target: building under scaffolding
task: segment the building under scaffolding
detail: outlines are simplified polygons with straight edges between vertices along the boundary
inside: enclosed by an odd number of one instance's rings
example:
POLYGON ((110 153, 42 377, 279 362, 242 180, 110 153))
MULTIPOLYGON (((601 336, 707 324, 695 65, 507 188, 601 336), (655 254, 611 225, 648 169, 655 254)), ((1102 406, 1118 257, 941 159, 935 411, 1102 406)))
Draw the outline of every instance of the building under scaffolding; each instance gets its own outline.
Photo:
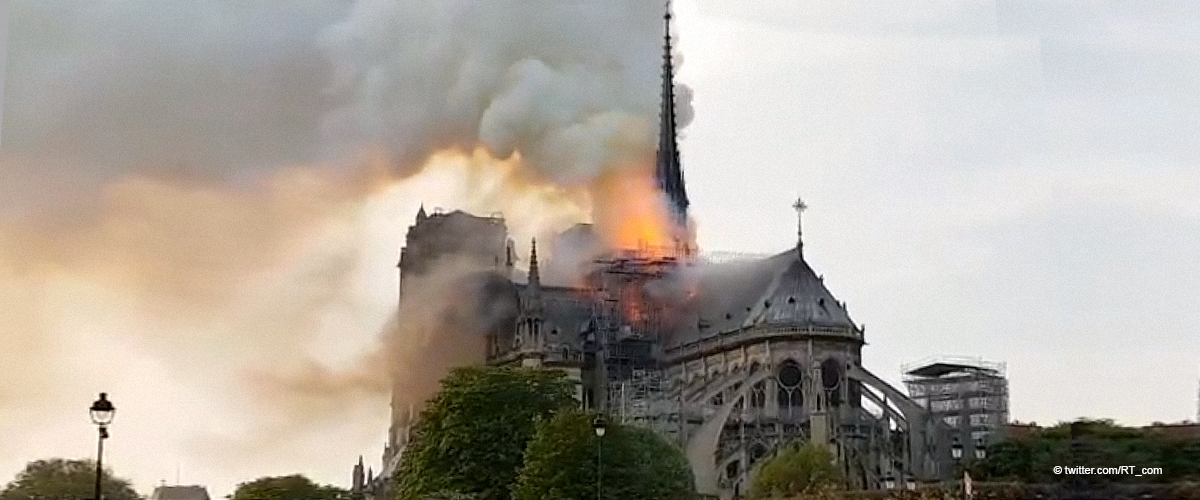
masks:
POLYGON ((1002 432, 1008 422, 1009 408, 1008 384, 1005 364, 985 361, 977 358, 940 357, 904 366, 904 382, 911 398, 954 431, 954 437, 966 451, 963 456, 969 461, 975 457, 976 449, 987 446, 1002 436, 1002 432))
POLYGON ((670 279, 688 252, 676 249, 644 248, 632 251, 623 251, 595 261, 589 291, 595 298, 593 316, 601 341, 595 344, 594 356, 601 361, 594 372, 595 386, 606 392, 606 398, 595 408, 605 411, 623 423, 649 428, 670 437, 677 436, 679 416, 678 393, 674 396, 663 375, 661 344, 663 332, 670 331, 672 324, 678 321, 678 312, 669 308, 670 303, 661 296, 654 296, 655 285, 670 279))

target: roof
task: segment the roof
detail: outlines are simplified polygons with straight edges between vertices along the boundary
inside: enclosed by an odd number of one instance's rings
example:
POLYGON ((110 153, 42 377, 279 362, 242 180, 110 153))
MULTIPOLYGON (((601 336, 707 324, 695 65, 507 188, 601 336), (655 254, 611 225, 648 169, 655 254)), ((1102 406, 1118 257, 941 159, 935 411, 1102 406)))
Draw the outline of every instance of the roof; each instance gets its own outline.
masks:
MULTIPOLYGON (((585 332, 592 317, 592 305, 581 299, 580 290, 569 287, 541 285, 543 307, 542 317, 544 322, 543 331, 558 336, 559 341, 578 347, 582 345, 580 333, 585 332)), ((513 279, 523 298, 528 292, 528 283, 518 282, 513 279)))
MULTIPOLYGON (((696 301, 700 324, 694 335, 705 337, 756 326, 807 326, 858 331, 845 308, 824 285, 822 280, 794 249, 760 260, 714 264, 698 267, 700 283, 696 301)), ((675 339, 679 343, 690 341, 686 335, 675 339)))
POLYGON ((162 486, 156 487, 151 496, 151 500, 211 500, 205 487, 196 485, 189 486, 162 486))
POLYGON ((904 367, 905 375, 916 377, 941 377, 955 373, 972 374, 980 374, 990 376, 1003 377, 1003 366, 992 363, 974 362, 958 362, 951 360, 940 360, 914 365, 916 368, 904 367))

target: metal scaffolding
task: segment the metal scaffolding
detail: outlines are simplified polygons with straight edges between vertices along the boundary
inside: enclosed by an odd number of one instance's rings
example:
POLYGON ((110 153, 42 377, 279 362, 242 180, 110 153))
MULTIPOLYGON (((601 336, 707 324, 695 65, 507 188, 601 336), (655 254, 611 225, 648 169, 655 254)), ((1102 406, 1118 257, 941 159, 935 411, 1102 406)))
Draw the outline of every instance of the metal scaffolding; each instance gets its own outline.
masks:
POLYGON ((1005 364, 985 361, 979 358, 939 357, 903 366, 904 382, 912 399, 955 430, 959 440, 966 446, 991 443, 997 439, 1008 422, 1009 398, 1005 364))
POLYGON ((674 253, 642 248, 638 251, 625 251, 596 262, 596 271, 589 280, 596 304, 594 314, 602 346, 607 410, 613 418, 625 424, 651 429, 669 438, 678 432, 679 402, 665 378, 659 362, 666 307, 648 294, 648 286, 653 282, 667 277, 681 263, 674 253))

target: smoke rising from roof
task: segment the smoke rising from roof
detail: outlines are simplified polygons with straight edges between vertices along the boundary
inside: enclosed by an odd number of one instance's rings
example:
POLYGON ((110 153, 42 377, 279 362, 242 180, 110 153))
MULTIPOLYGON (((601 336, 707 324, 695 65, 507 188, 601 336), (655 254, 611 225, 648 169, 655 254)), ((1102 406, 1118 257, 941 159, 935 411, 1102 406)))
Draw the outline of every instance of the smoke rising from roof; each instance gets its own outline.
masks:
MULTIPOLYGON (((659 74, 662 25, 661 3, 636 0, 613 2, 508 1, 488 2, 422 0, 402 3, 380 0, 358 1, 347 18, 324 34, 322 46, 336 63, 333 89, 350 100, 343 101, 327 122, 327 132, 344 139, 387 145, 406 169, 417 165, 433 151, 451 148, 468 151, 482 144, 496 158, 506 158, 518 150, 536 177, 565 186, 585 185, 611 169, 641 163, 654 149, 659 74)), ((681 92, 681 124, 690 120, 690 91, 681 92)))
MULTIPOLYGON (((412 374, 414 387, 426 387, 442 367, 462 360, 429 353, 465 344, 433 341, 421 334, 380 335, 395 309, 394 258, 405 223, 422 196, 483 213, 502 208, 520 236, 563 227, 595 210, 588 185, 605 175, 653 166, 662 25, 659 2, 450 1, 293 3, 253 0, 203 2, 40 0, 13 3, 7 78, 0 191, 0 300, 6 347, 0 351, 0 431, 29 438, 0 443, 0 473, 41 455, 85 455, 89 451, 59 437, 78 431, 72 408, 107 387, 123 409, 121 424, 152 444, 114 452, 113 463, 144 487, 155 482, 162 456, 184 456, 219 489, 245 477, 247 462, 283 472, 310 464, 329 464, 316 477, 338 482, 343 459, 376 447, 385 422, 386 368, 412 374), (458 191, 433 184, 448 149, 462 152, 475 170, 507 165, 486 175, 466 174, 458 191), (147 386, 145 380, 161 380, 172 394, 147 386)), ((686 90, 679 91, 680 123, 690 116, 686 90)), ((470 269, 451 266, 441 280, 470 269)))

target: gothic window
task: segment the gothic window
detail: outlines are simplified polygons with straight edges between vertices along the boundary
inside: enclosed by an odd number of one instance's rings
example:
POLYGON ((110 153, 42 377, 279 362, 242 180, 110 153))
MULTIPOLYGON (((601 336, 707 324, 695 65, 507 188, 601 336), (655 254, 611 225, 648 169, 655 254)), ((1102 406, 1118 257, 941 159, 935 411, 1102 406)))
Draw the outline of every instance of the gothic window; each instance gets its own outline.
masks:
POLYGON ((801 390, 797 389, 791 389, 784 387, 779 387, 777 393, 777 398, 778 406, 783 415, 788 416, 792 416, 796 410, 803 406, 803 395, 801 390))
POLYGON ((840 363, 835 358, 830 358, 821 363, 821 371, 823 386, 827 389, 833 389, 839 386, 841 371, 840 363))
POLYGON ((827 358, 821 365, 821 373, 822 383, 828 395, 828 406, 838 406, 841 402, 841 394, 838 389, 841 383, 841 379, 842 371, 840 362, 834 358, 827 358))
POLYGON ((799 365, 790 359, 782 362, 778 375, 779 382, 782 387, 795 388, 799 386, 802 380, 802 371, 799 365))
POLYGON ((781 363, 777 376, 778 383, 777 398, 778 406, 783 415, 792 416, 795 409, 802 407, 803 403, 803 397, 800 388, 803 378, 803 370, 794 360, 788 359, 781 363))
POLYGON ((766 397, 765 390, 765 385, 761 382, 754 385, 751 389, 751 399, 750 403, 752 408, 761 408, 765 406, 766 397))

